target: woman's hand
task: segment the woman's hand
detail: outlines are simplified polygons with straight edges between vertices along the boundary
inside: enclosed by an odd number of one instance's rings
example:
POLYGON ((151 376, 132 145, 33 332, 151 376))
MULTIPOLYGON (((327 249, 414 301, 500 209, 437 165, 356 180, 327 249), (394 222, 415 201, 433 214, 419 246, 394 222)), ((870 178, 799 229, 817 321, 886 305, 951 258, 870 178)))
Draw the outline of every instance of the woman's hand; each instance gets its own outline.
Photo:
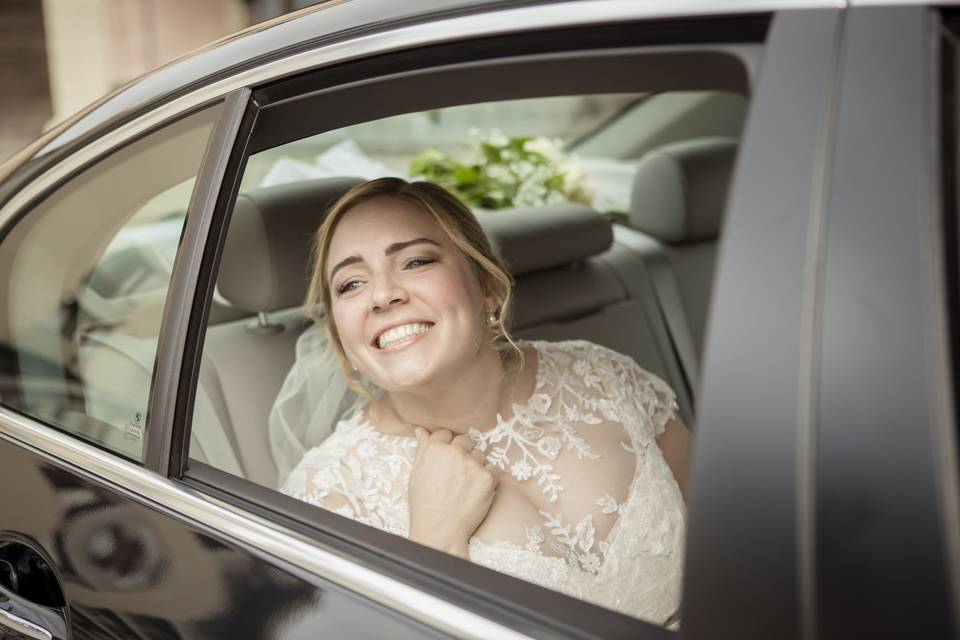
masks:
POLYGON ((483 453, 474 449, 471 440, 465 435, 454 436, 450 431, 444 429, 431 433, 418 426, 415 431, 418 445, 409 481, 408 491, 410 511, 410 540, 465 558, 469 539, 486 517, 494 497, 497 481, 491 465, 487 464, 483 453))

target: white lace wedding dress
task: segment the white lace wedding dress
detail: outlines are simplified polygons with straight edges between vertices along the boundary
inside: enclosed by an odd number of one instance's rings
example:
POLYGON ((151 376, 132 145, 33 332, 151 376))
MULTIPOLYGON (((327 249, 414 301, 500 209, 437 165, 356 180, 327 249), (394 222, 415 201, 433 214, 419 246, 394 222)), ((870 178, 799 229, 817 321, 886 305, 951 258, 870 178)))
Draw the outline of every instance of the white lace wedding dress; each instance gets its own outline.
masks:
MULTIPOLYGON (((469 542, 469 557, 473 562, 614 610, 661 624, 673 615, 679 606, 686 512, 677 484, 655 440, 676 413, 674 394, 662 380, 640 368, 632 359, 587 341, 530 342, 538 354, 535 392, 524 405, 513 405, 513 415, 486 432, 470 431, 474 443, 501 472, 496 499, 483 524, 469 542)), ((342 421, 324 442, 308 452, 282 485, 282 492, 403 537, 409 534, 407 487, 416 445, 415 438, 380 434, 361 411, 342 421)))

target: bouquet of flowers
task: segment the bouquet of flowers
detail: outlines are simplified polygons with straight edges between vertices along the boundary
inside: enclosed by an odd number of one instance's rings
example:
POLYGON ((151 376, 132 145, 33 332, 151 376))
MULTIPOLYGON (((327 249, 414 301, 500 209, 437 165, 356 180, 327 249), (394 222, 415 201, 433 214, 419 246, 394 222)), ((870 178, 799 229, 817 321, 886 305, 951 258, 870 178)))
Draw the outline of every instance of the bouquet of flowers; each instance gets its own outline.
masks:
POLYGON ((589 204, 594 196, 587 182, 586 174, 578 162, 562 154, 559 142, 543 137, 508 137, 497 131, 484 138, 477 137, 474 147, 475 160, 466 164, 435 148, 425 150, 412 160, 409 173, 413 178, 422 178, 445 187, 473 207, 491 210, 520 207, 530 207, 569 201, 589 204))

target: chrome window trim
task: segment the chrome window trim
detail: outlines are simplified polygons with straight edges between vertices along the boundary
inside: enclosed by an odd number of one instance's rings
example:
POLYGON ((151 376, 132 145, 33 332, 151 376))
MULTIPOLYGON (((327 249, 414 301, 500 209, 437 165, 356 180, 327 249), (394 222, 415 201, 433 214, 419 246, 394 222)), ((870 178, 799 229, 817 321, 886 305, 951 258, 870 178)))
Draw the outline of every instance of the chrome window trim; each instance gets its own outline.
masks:
POLYGON ((212 83, 164 104, 132 121, 108 132, 104 136, 85 146, 34 180, 15 195, 0 211, 0 229, 35 198, 77 169, 151 128, 190 110, 225 97, 231 91, 281 78, 288 75, 367 56, 413 47, 464 39, 543 29, 604 24, 629 20, 763 12, 782 9, 841 8, 846 0, 731 0, 721 5, 701 0, 673 0, 669 2, 643 2, 636 0, 579 0, 562 4, 562 12, 556 4, 511 8, 415 24, 345 40, 283 58, 212 83))
POLYGON ((494 637, 509 640, 530 640, 527 636, 505 626, 352 561, 349 556, 266 519, 155 474, 138 465, 119 458, 0 406, 0 439, 21 447, 55 464, 69 466, 72 472, 138 501, 147 501, 188 521, 198 523, 220 533, 227 539, 261 554, 278 559, 328 580, 454 637, 475 640, 494 637))

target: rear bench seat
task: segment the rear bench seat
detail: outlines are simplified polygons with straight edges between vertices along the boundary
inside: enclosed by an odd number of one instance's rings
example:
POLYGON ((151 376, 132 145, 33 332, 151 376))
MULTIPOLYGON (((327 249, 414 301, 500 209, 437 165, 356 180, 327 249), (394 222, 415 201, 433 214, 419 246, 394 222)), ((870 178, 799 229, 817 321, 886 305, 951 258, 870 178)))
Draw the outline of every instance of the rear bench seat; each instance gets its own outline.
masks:
MULTIPOLYGON (((278 474, 270 453, 267 424, 271 406, 294 359, 295 341, 306 325, 299 308, 308 285, 309 243, 327 205, 358 181, 350 179, 312 181, 274 187, 241 196, 233 216, 218 283, 220 294, 235 306, 257 314, 257 318, 208 327, 191 439, 191 457, 263 485, 276 486, 278 474)), ((641 366, 663 378, 677 393, 682 418, 692 425, 692 404, 645 266, 632 238, 628 246, 615 241, 611 224, 589 206, 564 204, 530 209, 517 209, 479 215, 480 221, 517 280, 513 332, 519 339, 587 339, 632 356, 641 366)))

